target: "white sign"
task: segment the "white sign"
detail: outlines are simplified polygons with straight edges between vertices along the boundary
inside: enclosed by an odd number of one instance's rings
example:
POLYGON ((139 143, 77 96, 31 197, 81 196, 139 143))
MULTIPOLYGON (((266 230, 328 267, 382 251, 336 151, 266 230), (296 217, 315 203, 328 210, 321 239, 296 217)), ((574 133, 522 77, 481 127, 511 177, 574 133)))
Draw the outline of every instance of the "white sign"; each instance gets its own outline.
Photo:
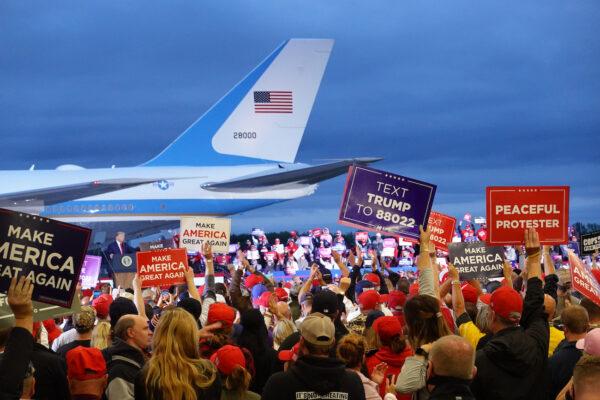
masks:
POLYGON ((294 253, 293 255, 296 260, 299 260, 303 255, 304 257, 305 251, 303 247, 299 247, 294 253))
POLYGON ((214 253, 228 253, 229 249, 231 220, 226 218, 217 218, 205 216, 198 216, 196 217, 182 217, 180 229, 180 247, 185 248, 190 252, 201 252, 203 244, 206 242, 210 244, 214 253))

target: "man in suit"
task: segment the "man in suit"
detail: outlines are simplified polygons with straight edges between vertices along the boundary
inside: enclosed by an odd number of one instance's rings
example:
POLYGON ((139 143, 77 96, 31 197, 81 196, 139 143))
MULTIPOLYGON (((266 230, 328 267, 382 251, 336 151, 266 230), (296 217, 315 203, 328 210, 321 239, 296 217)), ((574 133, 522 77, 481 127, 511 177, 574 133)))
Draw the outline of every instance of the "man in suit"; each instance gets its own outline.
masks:
POLYGON ((115 241, 111 242, 108 246, 106 253, 110 259, 113 259, 114 255, 121 255, 135 253, 136 250, 130 246, 125 242, 125 232, 117 232, 115 237, 115 241))

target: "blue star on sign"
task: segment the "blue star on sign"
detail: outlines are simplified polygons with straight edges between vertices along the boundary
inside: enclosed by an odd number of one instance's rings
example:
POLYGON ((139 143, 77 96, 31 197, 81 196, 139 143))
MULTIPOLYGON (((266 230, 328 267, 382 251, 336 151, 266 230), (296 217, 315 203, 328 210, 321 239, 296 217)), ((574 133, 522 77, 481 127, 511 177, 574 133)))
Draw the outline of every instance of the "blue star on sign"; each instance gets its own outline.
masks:
POLYGON ((157 182, 158 187, 162 190, 167 190, 169 187, 169 183, 165 180, 161 180, 157 182))

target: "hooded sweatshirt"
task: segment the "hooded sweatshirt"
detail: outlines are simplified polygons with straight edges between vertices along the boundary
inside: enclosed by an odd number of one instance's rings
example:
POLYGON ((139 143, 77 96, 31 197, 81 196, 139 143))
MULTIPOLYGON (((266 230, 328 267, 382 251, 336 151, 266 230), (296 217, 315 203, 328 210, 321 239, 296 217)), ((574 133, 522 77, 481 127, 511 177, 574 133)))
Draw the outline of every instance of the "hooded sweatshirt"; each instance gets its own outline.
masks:
POLYGON ((497 332, 476 354, 476 362, 477 372, 472 385, 473 393, 477 399, 485 400, 489 399, 500 400, 506 399, 517 400, 521 399, 533 400, 546 398, 544 376, 546 368, 549 340, 549 330, 546 316, 543 312, 543 295, 541 279, 531 277, 528 281, 521 322, 521 326, 510 327, 497 332))
POLYGON ((366 395, 360 377, 354 372, 346 369, 345 365, 338 359, 326 357, 302 356, 285 372, 280 372, 271 376, 265 385, 262 395, 262 400, 285 400, 308 399, 353 400, 364 400, 366 395))
MULTIPOLYGON (((393 353, 389 347, 385 346, 377 351, 373 356, 367 358, 366 364, 369 375, 370 376, 377 365, 384 362, 389 366, 385 375, 393 375, 395 380, 396 376, 400 373, 406 358, 413 355, 412 349, 408 346, 400 353, 393 353)), ((386 383, 385 380, 379 386, 379 391, 381 398, 386 394, 386 383)), ((403 394, 396 394, 397 399, 406 400, 411 400, 411 394, 401 395, 403 394)))

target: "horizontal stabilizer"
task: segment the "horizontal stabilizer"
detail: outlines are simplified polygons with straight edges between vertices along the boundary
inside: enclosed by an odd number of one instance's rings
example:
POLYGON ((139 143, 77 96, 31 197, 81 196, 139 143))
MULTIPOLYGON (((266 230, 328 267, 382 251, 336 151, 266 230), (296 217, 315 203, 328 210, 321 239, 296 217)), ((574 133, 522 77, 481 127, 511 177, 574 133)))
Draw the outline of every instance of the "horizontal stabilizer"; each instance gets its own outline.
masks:
POLYGON ((125 179, 114 179, 100 180, 69 185, 57 186, 40 189, 9 193, 0 195, 0 205, 7 207, 14 207, 40 205, 51 205, 78 199, 106 193, 119 190, 154 182, 160 179, 141 179, 135 178, 125 179))
POLYGON ((242 177, 232 180, 222 182, 210 183, 203 185, 204 190, 217 191, 240 191, 238 190, 252 191, 256 189, 261 190, 266 187, 288 184, 314 184, 327 179, 346 173, 350 165, 366 165, 381 160, 381 158, 357 158, 353 159, 346 159, 331 163, 312 166, 282 165, 278 168, 266 171, 258 175, 251 175, 242 177))

